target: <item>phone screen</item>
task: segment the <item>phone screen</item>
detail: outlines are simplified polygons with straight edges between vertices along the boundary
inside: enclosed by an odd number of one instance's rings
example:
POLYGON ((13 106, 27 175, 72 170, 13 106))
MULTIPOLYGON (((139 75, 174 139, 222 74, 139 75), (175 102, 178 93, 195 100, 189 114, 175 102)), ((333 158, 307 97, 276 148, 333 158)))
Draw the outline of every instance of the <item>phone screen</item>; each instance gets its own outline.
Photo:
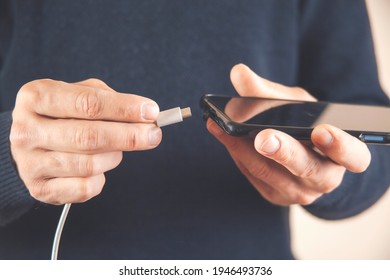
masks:
POLYGON ((283 130, 287 129, 289 134, 294 134, 294 131, 301 135, 304 131, 309 132, 318 124, 330 124, 353 134, 366 142, 382 143, 388 141, 390 133, 390 107, 346 104, 321 102, 307 102, 287 100, 269 99, 264 99, 252 97, 230 97, 214 95, 207 95, 203 98, 205 103, 215 113, 210 115, 214 119, 230 134, 244 134, 252 130, 260 130, 266 128, 274 128, 283 130))

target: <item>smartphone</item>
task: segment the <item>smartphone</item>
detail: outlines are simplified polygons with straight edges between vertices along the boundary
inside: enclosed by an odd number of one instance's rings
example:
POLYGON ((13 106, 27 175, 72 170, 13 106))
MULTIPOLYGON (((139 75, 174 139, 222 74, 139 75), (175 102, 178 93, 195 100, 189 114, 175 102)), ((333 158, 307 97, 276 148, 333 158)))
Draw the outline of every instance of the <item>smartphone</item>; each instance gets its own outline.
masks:
POLYGON ((311 139, 311 133, 315 126, 322 124, 329 124, 337 127, 356 137, 365 143, 386 144, 390 144, 390 107, 382 106, 361 105, 321 102, 310 102, 294 100, 269 99, 253 97, 226 96, 210 94, 202 96, 200 104, 203 112, 204 119, 212 118, 227 133, 234 136, 252 136, 264 129, 270 128, 282 131, 290 135, 299 140, 307 141, 311 139))

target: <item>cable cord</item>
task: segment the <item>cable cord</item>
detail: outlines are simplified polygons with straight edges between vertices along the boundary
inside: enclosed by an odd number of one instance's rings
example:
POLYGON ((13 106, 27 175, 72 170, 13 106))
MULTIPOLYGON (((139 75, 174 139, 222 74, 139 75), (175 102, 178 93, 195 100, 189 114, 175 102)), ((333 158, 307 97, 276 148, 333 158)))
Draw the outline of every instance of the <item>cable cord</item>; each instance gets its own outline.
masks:
MULTIPOLYGON (((160 112, 157 121, 157 125, 160 127, 176 123, 181 122, 186 118, 191 117, 191 110, 189 107, 181 109, 179 106, 175 108, 170 109, 160 112)), ((64 205, 62 213, 60 218, 58 224, 53 243, 52 250, 51 260, 57 260, 61 236, 66 219, 72 203, 68 203, 64 205)))
POLYGON ((51 261, 52 260, 57 260, 59 247, 60 243, 61 236, 63 229, 65 223, 71 206, 71 203, 68 203, 64 205, 62 213, 59 220, 54 238, 52 249, 51 261))

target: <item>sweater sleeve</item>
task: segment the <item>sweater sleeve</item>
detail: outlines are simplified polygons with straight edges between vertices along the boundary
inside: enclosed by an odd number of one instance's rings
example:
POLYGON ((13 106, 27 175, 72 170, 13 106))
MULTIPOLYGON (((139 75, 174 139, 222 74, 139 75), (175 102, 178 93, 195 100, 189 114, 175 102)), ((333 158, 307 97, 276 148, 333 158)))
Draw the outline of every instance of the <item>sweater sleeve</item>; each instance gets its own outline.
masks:
MULTIPOLYGON (((379 84, 370 26, 364 0, 356 0, 326 1, 314 0, 301 2, 302 15, 301 20, 300 85, 306 89, 320 100, 340 102, 389 105, 389 99, 383 92, 379 84)), ((369 145, 372 156, 372 161, 367 171, 360 174, 346 173, 341 185, 332 192, 323 196, 305 209, 317 216, 326 219, 342 219, 360 213, 375 203, 387 190, 390 184, 390 146, 369 145)))
POLYGON ((9 136, 11 123, 12 121, 11 112, 0 113, 0 227, 16 219, 25 213, 31 208, 35 201, 30 195, 27 189, 18 174, 11 155, 10 151, 9 136))

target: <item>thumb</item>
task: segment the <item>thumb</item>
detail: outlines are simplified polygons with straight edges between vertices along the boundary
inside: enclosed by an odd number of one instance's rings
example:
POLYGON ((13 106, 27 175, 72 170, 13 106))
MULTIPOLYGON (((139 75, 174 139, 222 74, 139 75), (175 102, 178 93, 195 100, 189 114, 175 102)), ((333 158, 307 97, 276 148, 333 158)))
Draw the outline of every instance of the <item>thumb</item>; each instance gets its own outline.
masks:
POLYGON ((313 101, 317 100, 313 97, 303 89, 298 87, 288 87, 268 80, 259 76, 254 72, 247 66, 243 64, 236 64, 232 69, 230 74, 230 78, 233 85, 236 90, 240 96, 250 96, 266 98, 281 99, 292 99, 301 100, 313 101))

